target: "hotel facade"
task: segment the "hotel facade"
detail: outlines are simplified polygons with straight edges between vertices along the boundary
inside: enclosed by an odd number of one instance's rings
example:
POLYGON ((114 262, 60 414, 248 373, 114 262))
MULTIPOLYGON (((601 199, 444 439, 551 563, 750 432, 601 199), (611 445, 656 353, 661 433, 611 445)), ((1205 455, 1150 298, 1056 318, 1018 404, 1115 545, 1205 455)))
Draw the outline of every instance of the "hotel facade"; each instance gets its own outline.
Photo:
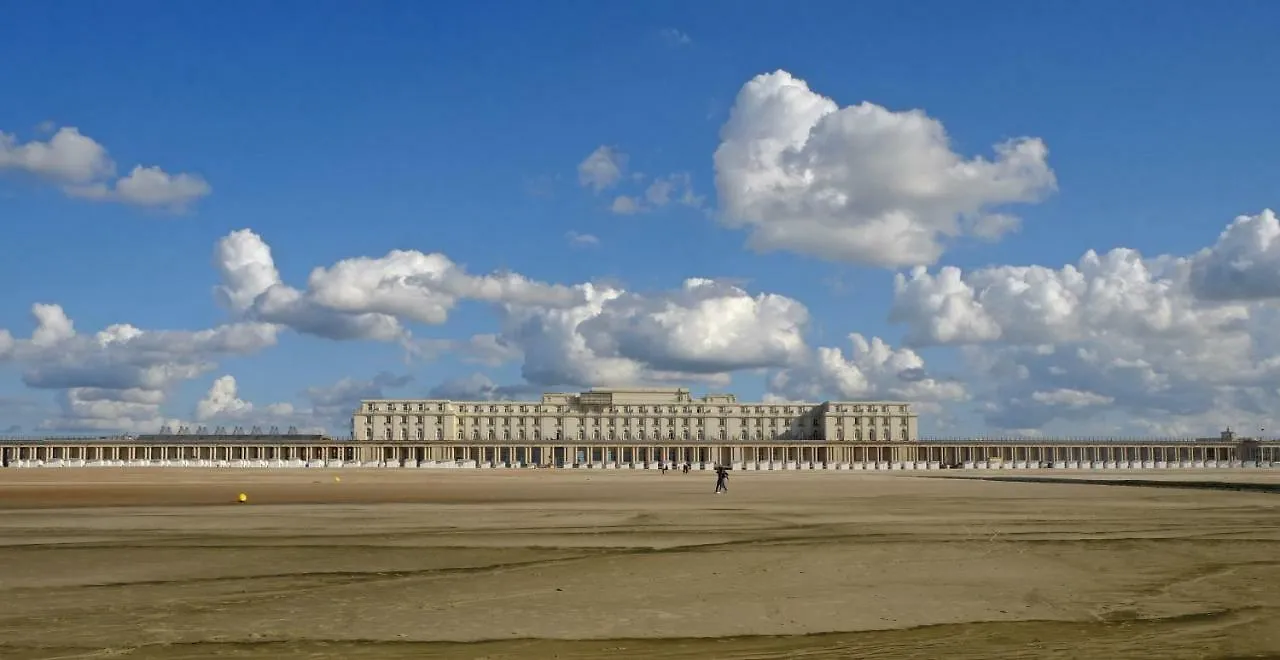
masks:
POLYGON ((740 403, 733 394, 713 394, 694 398, 687 389, 595 389, 579 393, 547 393, 538 401, 365 400, 352 417, 352 437, 357 441, 492 443, 592 442, 612 444, 630 442, 754 442, 797 441, 912 442, 917 440, 917 416, 906 401, 798 403, 794 402, 740 403))
POLYGON ((784 461, 818 460, 814 446, 832 442, 907 444, 918 440, 918 418, 909 403, 899 401, 743 403, 730 393, 695 397, 684 388, 631 388, 627 389, 593 389, 578 393, 549 393, 534 401, 371 400, 362 402, 352 419, 352 439, 362 443, 445 443, 457 447, 454 460, 510 464, 696 462, 731 463, 782 456, 784 461), (765 447, 778 447, 784 451, 765 451, 765 447))

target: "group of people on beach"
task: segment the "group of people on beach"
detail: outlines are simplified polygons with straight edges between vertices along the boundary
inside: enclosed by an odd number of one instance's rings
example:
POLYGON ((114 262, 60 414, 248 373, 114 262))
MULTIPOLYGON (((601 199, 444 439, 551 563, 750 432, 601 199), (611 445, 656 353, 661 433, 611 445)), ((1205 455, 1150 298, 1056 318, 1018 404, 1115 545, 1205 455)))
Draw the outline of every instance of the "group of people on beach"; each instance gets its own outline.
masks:
MULTIPOLYGON (((727 493, 728 469, 722 465, 717 465, 714 469, 716 476, 715 494, 727 493)), ((679 466, 683 474, 688 474, 692 468, 690 462, 685 462, 679 466)), ((664 462, 660 462, 658 466, 661 473, 665 475, 668 469, 668 465, 664 462)))

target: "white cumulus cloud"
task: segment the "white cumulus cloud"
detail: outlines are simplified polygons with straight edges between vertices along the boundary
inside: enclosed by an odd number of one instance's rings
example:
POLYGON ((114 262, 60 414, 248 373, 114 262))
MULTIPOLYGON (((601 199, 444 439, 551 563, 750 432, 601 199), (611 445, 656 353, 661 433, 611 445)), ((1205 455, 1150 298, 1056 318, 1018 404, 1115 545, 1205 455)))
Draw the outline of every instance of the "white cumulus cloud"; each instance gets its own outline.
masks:
POLYGON ((0 330, 0 359, 18 364, 24 384, 32 388, 58 391, 61 415, 44 421, 41 428, 64 431, 154 431, 173 420, 161 414, 161 405, 177 386, 214 368, 219 357, 253 354, 276 344, 276 325, 252 322, 238 322, 198 331, 172 330, 146 330, 127 324, 114 324, 92 334, 81 334, 60 305, 38 303, 31 308, 36 325, 28 339, 15 338, 8 330, 0 330))
POLYGON ((215 297, 232 312, 242 317, 288 326, 296 331, 332 339, 405 340, 409 335, 405 322, 439 325, 446 321, 451 310, 461 299, 497 303, 513 301, 565 306, 576 303, 578 294, 568 287, 539 283, 513 273, 474 276, 442 254, 397 249, 382 257, 355 257, 313 270, 304 291, 283 283, 269 247, 258 234, 246 229, 232 232, 218 242, 213 260, 224 282, 215 289, 215 297))
POLYGON ((26 173, 60 185, 66 194, 80 198, 120 202, 141 207, 162 208, 177 211, 184 210, 193 202, 211 193, 211 186, 200 175, 184 173, 171 174, 156 166, 136 166, 124 177, 116 178, 117 168, 106 148, 74 127, 61 127, 46 141, 33 140, 22 143, 13 135, 0 131, 0 171, 8 170, 26 173))
POLYGON ((1280 339, 1274 302, 1280 297, 1273 243, 1278 232, 1275 214, 1270 210, 1236 219, 1213 245, 1188 256, 1166 255, 1147 257, 1130 248, 1117 248, 1102 254, 1089 250, 1077 263, 1063 266, 994 266, 966 272, 950 266, 931 272, 921 267, 897 276, 891 319, 906 325, 912 344, 960 346, 987 389, 981 409, 989 425, 1011 429, 1039 428, 1056 420, 1093 426, 1178 432, 1195 429, 1202 434, 1215 425, 1267 425, 1280 400, 1280 339))
POLYGON ((831 260, 892 267, 933 263, 945 251, 947 239, 970 234, 989 240, 1017 226, 1016 217, 993 210, 1006 204, 1036 201, 1057 187, 1042 140, 1019 137, 994 146, 994 158, 966 158, 954 152, 942 123, 918 110, 895 111, 867 102, 843 108, 784 70, 752 78, 739 92, 714 157, 723 224, 748 229, 750 246, 759 250, 786 250, 831 260))

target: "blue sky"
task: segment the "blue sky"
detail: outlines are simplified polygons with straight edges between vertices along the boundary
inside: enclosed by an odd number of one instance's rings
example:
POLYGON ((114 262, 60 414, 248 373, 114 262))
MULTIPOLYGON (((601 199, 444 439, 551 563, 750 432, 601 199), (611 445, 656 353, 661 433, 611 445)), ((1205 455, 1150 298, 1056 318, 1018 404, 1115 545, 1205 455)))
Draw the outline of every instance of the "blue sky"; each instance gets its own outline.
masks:
MULTIPOLYGON (((106 149, 124 176, 136 163, 200 176, 212 189, 182 210, 76 196, 36 174, 0 166, 0 210, 5 258, 0 263, 0 325, 18 338, 31 336, 33 303, 58 303, 83 335, 119 322, 145 329, 200 330, 233 320, 211 292, 221 282, 212 258, 215 243, 234 230, 249 228, 269 245, 283 281, 302 290, 312 269, 355 257, 380 257, 393 249, 442 253, 474 274, 511 271, 540 282, 570 285, 601 279, 638 293, 677 289, 686 277, 727 278, 752 295, 774 293, 803 303, 811 319, 804 331, 808 347, 847 346, 850 332, 902 345, 913 326, 889 322, 894 274, 908 270, 793 250, 759 251, 747 247, 748 231, 725 226, 714 156, 739 90, 758 75, 782 69, 842 107, 868 101, 893 111, 921 110, 944 126, 956 155, 991 158, 993 144, 1027 135, 1044 141, 1056 186, 1034 203, 1001 206, 1022 218, 1021 229, 994 241, 955 239, 930 268, 1074 264, 1086 250, 1131 247, 1146 255, 1190 255, 1213 244, 1232 218, 1274 207, 1280 119, 1274 72, 1280 69, 1273 33, 1280 11, 1273 3, 915 3, 909 7, 867 3, 363 3, 2 3, 8 33, 0 43, 0 129, 21 144, 48 139, 54 127, 74 127, 106 149), (654 178, 685 172, 701 205, 670 204, 640 215, 610 213, 613 198, 642 193, 654 178), (627 173, 644 175, 598 192, 580 183, 578 165, 602 144, 627 155, 627 173), (594 235, 596 245, 573 247, 566 232, 594 235)), ((499 386, 523 384, 521 358, 494 366, 469 364, 451 352, 409 359, 398 342, 317 338, 285 328, 271 348, 212 360, 216 365, 166 388, 162 418, 185 419, 218 376, 233 375, 242 401, 308 404, 303 391, 384 373, 414 377, 387 395, 424 395, 440 382, 481 374, 499 386)), ((970 394, 941 403, 939 431, 984 432, 997 428, 1068 428, 1082 419, 1043 413, 1022 426, 988 413, 1014 390, 979 372, 966 346, 927 341, 916 347, 932 378, 965 383, 970 394)), ((0 395, 10 401, 9 426, 57 428, 65 388, 27 387, 34 359, 0 361, 0 395)), ((497 332, 502 321, 484 301, 462 301, 441 325, 406 324, 416 339, 453 339, 497 332)), ((770 392, 780 364, 694 389, 729 389, 750 400, 770 392)), ((1155 419, 1175 413, 1197 429, 1222 420, 1147 402, 1124 413, 1155 419)), ((1085 379, 1037 391, 1088 392, 1085 379)), ((1118 393, 1103 393, 1120 410, 1118 393)))

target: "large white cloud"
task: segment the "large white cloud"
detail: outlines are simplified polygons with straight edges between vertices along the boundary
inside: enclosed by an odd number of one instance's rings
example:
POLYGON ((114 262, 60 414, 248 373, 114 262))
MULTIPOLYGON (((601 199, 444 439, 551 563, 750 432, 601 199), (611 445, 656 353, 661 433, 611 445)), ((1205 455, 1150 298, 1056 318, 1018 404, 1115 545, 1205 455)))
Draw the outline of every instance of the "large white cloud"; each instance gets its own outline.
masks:
POLYGON ((1013 429, 1036 428, 1056 420, 1091 428, 1203 433, 1212 425, 1266 426, 1280 400, 1280 333, 1276 332, 1277 261, 1270 256, 1277 229, 1276 214, 1268 211, 1236 219, 1214 245, 1189 256, 1163 255, 1148 259, 1132 249, 1118 248, 1104 254, 1088 251, 1077 264, 1054 269, 1040 266, 997 266, 967 272, 946 266, 933 274, 921 268, 897 276, 891 318, 906 325, 912 343, 963 346, 970 363, 988 386, 982 408, 990 425, 1013 429))
POLYGON ((277 329, 275 325, 253 322, 238 322, 198 331, 172 330, 144 330, 128 324, 115 324, 89 335, 78 333, 73 322, 59 305, 37 304, 31 308, 37 324, 28 339, 15 339, 9 331, 0 331, 0 359, 16 362, 22 371, 22 380, 28 387, 60 391, 61 415, 43 422, 46 429, 74 431, 105 430, 153 430, 170 421, 160 413, 161 405, 177 385, 211 370, 220 357, 253 354, 276 343, 277 329))
POLYGON ((802 362, 793 367, 776 372, 770 380, 770 396, 786 400, 822 400, 829 397, 846 400, 885 399, 910 401, 919 404, 922 410, 937 412, 939 403, 965 400, 968 395, 964 385, 956 380, 931 376, 926 370, 924 360, 914 351, 904 348, 894 348, 878 337, 868 339, 856 333, 849 335, 851 350, 848 359, 840 347, 819 347, 802 362))
POLYGON ((1198 253, 1192 261, 1191 286, 1196 295, 1207 300, 1259 300, 1280 298, 1280 221, 1274 211, 1267 209, 1256 215, 1240 215, 1221 233, 1215 245, 1198 253))
POLYGON ((921 344, 954 344, 993 341, 1016 344, 1048 343, 1098 338, 1135 336, 1156 337, 1209 336, 1248 317, 1247 307, 1206 305, 1192 296, 1187 284, 1189 261, 1165 256, 1147 259, 1133 249, 1118 248, 1104 254, 1088 251, 1077 264, 1054 269, 1038 266, 1001 266, 981 269, 965 274, 958 268, 944 267, 935 275, 920 267, 896 276, 892 319, 909 324, 911 341, 921 344))
POLYGON ((81 184, 112 176, 115 172, 115 165, 102 145, 81 133, 75 127, 64 127, 59 130, 47 141, 34 140, 20 144, 16 136, 0 131, 0 170, 7 169, 21 171, 60 183, 81 184))
MULTIPOLYGON (((204 422, 214 419, 228 419, 241 420, 259 412, 260 408, 249 402, 240 398, 237 381, 230 375, 225 375, 216 379, 204 397, 198 401, 195 410, 195 421, 204 422)), ((265 414, 273 416, 288 416, 293 414, 294 408, 290 403, 277 403, 266 406, 265 414)))
POLYGON ((809 311, 798 301, 776 294, 752 295, 737 286, 704 279, 690 279, 678 290, 658 295, 625 293, 604 302, 600 313, 583 322, 579 328, 587 347, 597 355, 613 355, 642 363, 659 370, 700 373, 729 371, 791 364, 801 358, 806 350, 804 332, 809 321, 809 311))
POLYGON ((698 381, 712 383, 726 383, 731 372, 744 369, 784 366, 800 359, 806 349, 804 335, 809 313, 800 302, 774 294, 752 295, 739 287, 708 280, 690 279, 678 290, 646 293, 630 292, 618 287, 592 284, 577 285, 585 302, 574 307, 560 308, 523 304, 504 305, 502 341, 519 349, 524 358, 522 375, 532 383, 591 386, 698 381))
POLYGON ((223 283, 215 289, 216 298, 231 311, 244 317, 289 326, 297 331, 333 339, 369 339, 385 341, 408 339, 404 321, 433 325, 443 324, 460 299, 498 303, 513 301, 563 307, 577 302, 577 293, 569 287, 538 283, 516 274, 502 273, 481 276, 471 275, 443 254, 397 250, 379 258, 357 257, 312 270, 305 291, 284 284, 274 262, 270 247, 255 233, 247 229, 229 233, 217 244, 214 261, 223 283))
POLYGON ((806 83, 783 70, 754 77, 739 92, 715 154, 716 181, 724 224, 749 230, 749 244, 757 250, 786 250, 832 260, 884 266, 931 264, 944 252, 946 239, 966 235, 990 239, 1017 226, 1016 217, 994 210, 1006 204, 1036 201, 1056 186, 1044 143, 1037 138, 1018 138, 995 145, 995 159, 965 158, 951 150, 949 137, 941 123, 918 110, 893 111, 868 102, 842 108, 833 100, 811 91, 806 83))
POLYGON ((71 196, 97 200, 117 201, 137 206, 183 210, 193 202, 211 193, 211 186, 199 175, 185 173, 169 174, 159 167, 135 166, 127 176, 116 178, 116 165, 102 145, 73 127, 63 127, 46 141, 32 140, 21 144, 15 136, 0 131, 0 171, 9 170, 23 172, 58 184, 71 196))
POLYGON ((220 240, 214 256, 223 284, 216 288, 217 299, 238 317, 288 326, 298 331, 335 339, 402 340, 418 354, 432 356, 451 351, 487 365, 523 358, 523 375, 531 382, 544 385, 614 385, 698 381, 724 384, 735 370, 771 367, 782 368, 806 359, 807 309, 798 301, 775 294, 752 294, 736 286, 697 278, 672 291, 634 292, 615 286, 586 283, 566 286, 535 281, 517 274, 470 275, 443 254, 396 250, 381 258, 355 257, 313 271, 304 291, 283 283, 267 244, 250 230, 239 230, 220 240), (432 339, 410 341, 406 323, 444 324, 455 305, 465 299, 493 304, 502 332, 478 335, 468 340, 432 339))

